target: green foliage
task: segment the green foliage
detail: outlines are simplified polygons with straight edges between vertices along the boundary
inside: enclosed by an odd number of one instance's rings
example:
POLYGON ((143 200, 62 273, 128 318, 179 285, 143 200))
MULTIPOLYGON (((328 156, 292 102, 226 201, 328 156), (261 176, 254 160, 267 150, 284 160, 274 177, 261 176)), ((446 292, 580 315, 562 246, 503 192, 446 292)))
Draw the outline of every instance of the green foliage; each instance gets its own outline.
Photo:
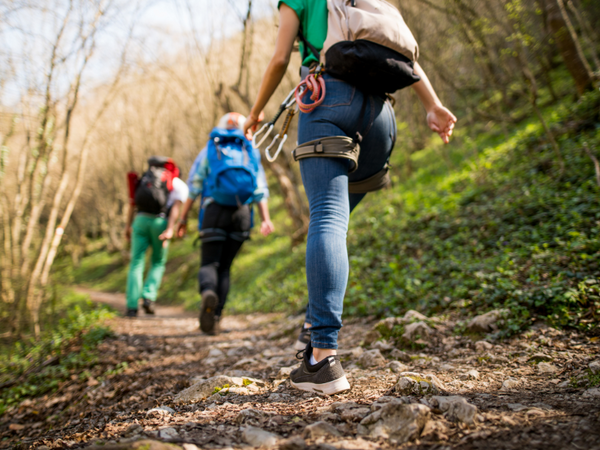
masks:
POLYGON ((76 303, 74 299, 82 299, 77 294, 68 296, 66 303, 71 308, 64 318, 60 319, 54 328, 39 340, 25 340, 19 341, 8 347, 1 348, 0 359, 0 394, 0 415, 13 406, 28 398, 55 391, 64 381, 77 374, 81 379, 87 373, 86 368, 90 368, 98 361, 94 350, 97 345, 112 334, 109 328, 103 326, 103 322, 114 315, 107 307, 89 308, 76 303))

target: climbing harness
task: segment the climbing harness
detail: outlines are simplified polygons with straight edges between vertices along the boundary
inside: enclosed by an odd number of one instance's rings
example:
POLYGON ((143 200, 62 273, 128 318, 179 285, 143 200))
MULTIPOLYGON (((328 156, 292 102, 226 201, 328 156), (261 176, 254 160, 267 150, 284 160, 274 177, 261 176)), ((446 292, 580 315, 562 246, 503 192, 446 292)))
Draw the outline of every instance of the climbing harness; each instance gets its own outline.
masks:
POLYGON ((273 131, 275 124, 284 112, 288 110, 287 115, 279 132, 265 149, 265 157, 270 162, 274 162, 282 150, 285 143, 288 137, 287 133, 294 117, 299 110, 305 113, 310 113, 323 102, 326 95, 325 82, 322 76, 322 66, 318 66, 310 71, 312 72, 293 89, 282 103, 274 117, 261 128, 258 132, 254 134, 252 142, 255 148, 259 148, 263 144, 273 131), (307 105, 301 101, 308 90, 312 92, 311 99, 315 102, 307 105), (271 150, 277 146, 275 153, 271 156, 271 150))

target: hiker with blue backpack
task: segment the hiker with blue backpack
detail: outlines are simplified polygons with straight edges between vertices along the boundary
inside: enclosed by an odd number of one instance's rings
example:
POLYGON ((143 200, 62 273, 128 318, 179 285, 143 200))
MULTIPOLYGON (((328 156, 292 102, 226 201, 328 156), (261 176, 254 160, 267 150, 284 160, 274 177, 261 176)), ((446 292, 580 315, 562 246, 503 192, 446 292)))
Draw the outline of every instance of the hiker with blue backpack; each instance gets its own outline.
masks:
POLYGON ((230 271, 233 261, 243 244, 250 236, 250 231, 253 225, 253 204, 257 204, 261 220, 260 231, 265 237, 275 230, 270 218, 267 202, 269 194, 265 173, 260 161, 260 153, 245 136, 242 128, 246 118, 240 114, 232 112, 223 116, 211 133, 207 145, 199 154, 193 164, 187 181, 191 196, 184 205, 178 233, 181 238, 187 231, 187 216, 195 199, 201 197, 199 224, 200 238, 202 242, 201 253, 201 267, 198 274, 199 290, 202 298, 199 321, 201 330, 208 334, 217 334, 223 309, 227 299, 230 285, 230 271))
MULTIPOLYGON (((301 82, 295 90, 293 103, 299 108, 298 145, 292 154, 299 163, 303 182, 310 208, 310 220, 306 253, 306 270, 309 300, 305 322, 300 335, 305 344, 301 366, 290 374, 291 384, 298 389, 333 394, 346 390, 350 387, 337 354, 339 330, 342 326, 343 301, 348 280, 349 268, 346 238, 350 213, 367 194, 389 185, 388 162, 395 143, 396 121, 388 95, 410 84, 424 106, 429 127, 447 143, 457 119, 440 101, 421 67, 417 64, 418 46, 398 10, 384 0, 279 0, 280 21, 275 51, 263 77, 257 99, 244 126, 247 137, 256 131, 262 111, 280 83, 287 69, 295 42, 299 37, 302 61, 301 82)), ((276 118, 268 124, 271 130, 276 118)))

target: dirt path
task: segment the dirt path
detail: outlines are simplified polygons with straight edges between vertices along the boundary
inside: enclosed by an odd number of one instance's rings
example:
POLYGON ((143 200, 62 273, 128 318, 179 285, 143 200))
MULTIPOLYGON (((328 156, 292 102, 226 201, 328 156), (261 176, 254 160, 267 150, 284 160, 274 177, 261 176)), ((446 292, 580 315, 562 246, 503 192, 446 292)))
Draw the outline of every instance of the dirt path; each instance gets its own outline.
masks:
MULTIPOLYGON (((262 446, 284 450, 380 449, 399 448, 424 449, 600 449, 600 389, 592 387, 599 379, 598 339, 541 326, 508 342, 494 344, 452 334, 453 322, 412 315, 386 323, 404 326, 406 333, 417 328, 424 337, 382 341, 372 331, 377 322, 363 320, 347 321, 340 337, 344 365, 353 390, 328 398, 292 389, 286 376, 297 361, 292 347, 301 318, 288 318, 273 314, 224 317, 222 334, 212 337, 199 333, 197 317, 178 308, 159 308, 157 317, 119 318, 110 323, 117 336, 102 343, 99 363, 60 387, 54 395, 26 402, 3 416, 0 426, 0 448, 80 448, 96 444, 96 448, 133 448, 236 449, 262 446), (164 446, 166 441, 178 447, 164 446), (359 346, 366 340, 371 345, 359 346)), ((110 294, 92 293, 94 300, 123 307, 124 298, 110 294)))

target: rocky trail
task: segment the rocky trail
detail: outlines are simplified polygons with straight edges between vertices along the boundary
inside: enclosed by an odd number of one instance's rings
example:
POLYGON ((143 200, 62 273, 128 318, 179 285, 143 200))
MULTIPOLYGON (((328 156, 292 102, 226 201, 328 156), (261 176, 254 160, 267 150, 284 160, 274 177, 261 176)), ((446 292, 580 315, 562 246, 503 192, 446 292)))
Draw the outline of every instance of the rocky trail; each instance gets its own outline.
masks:
MULTIPOLYGON (((283 450, 386 449, 600 449, 600 390, 597 386, 600 377, 599 340, 573 331, 561 331, 542 325, 509 340, 493 343, 483 339, 493 330, 501 314, 486 314, 469 324, 467 336, 455 335, 455 322, 446 318, 427 318, 411 310, 403 317, 379 321, 364 319, 347 321, 341 333, 340 351, 352 390, 329 397, 292 389, 287 375, 298 362, 292 347, 303 318, 274 315, 229 316, 223 319, 224 332, 216 337, 200 334, 196 317, 175 308, 159 308, 157 317, 119 318, 110 323, 117 336, 100 343, 100 361, 85 373, 73 376, 52 395, 22 402, 20 406, 5 414, 0 424, 0 448, 186 449, 234 449, 263 447, 283 450)), ((117 304, 121 299, 99 298, 95 300, 117 304)))

